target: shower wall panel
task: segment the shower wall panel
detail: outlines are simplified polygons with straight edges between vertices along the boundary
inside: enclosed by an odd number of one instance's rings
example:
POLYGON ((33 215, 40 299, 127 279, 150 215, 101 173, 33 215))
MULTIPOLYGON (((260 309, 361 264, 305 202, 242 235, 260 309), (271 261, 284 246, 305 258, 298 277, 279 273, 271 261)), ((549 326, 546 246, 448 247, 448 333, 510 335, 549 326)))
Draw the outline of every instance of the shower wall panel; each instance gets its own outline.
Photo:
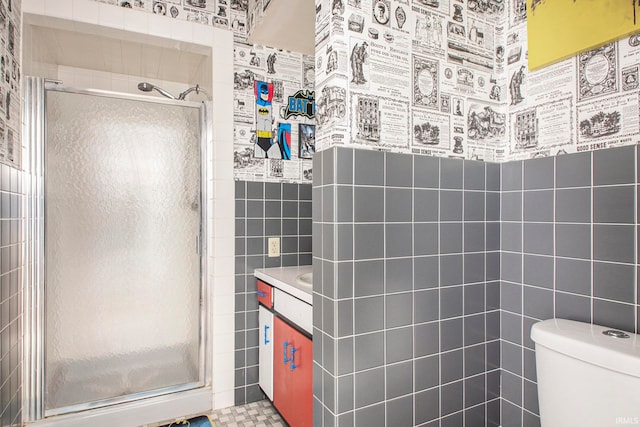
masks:
POLYGON ((21 398, 22 378, 21 373, 22 365, 21 361, 22 329, 21 316, 22 312, 20 284, 23 266, 22 252, 22 223, 21 219, 23 198, 21 181, 21 172, 16 169, 6 165, 0 164, 0 427, 21 425, 21 398))

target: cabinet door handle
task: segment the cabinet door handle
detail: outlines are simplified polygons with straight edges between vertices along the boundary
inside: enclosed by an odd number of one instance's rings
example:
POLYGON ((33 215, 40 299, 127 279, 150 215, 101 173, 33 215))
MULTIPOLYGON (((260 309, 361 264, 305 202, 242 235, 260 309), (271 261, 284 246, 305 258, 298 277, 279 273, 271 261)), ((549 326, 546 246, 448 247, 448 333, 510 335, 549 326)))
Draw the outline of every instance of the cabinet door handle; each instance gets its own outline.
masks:
POLYGON ((289 345, 289 343, 285 341, 283 344, 283 350, 284 356, 283 363, 286 364, 291 360, 288 358, 287 357, 287 349, 289 345))
POLYGON ((297 350, 292 345, 291 351, 291 355, 290 359, 291 363, 290 366, 290 370, 292 371, 298 367, 295 364, 295 353, 297 350))
POLYGON ((268 325, 264 325, 264 343, 265 345, 269 343, 271 343, 270 342, 267 337, 267 331, 269 328, 269 326, 268 325))
POLYGON ((266 293, 258 290, 257 292, 256 290, 256 294, 260 297, 266 297, 267 295, 266 293))

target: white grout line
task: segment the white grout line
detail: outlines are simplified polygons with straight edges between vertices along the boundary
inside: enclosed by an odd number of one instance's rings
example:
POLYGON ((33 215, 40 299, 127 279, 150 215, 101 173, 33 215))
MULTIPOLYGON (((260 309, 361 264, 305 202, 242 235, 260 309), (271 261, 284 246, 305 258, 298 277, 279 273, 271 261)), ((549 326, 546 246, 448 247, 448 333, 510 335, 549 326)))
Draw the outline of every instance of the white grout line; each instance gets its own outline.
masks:
POLYGON ((589 156, 590 166, 590 178, 591 182, 590 193, 591 202, 590 207, 590 217, 591 221, 590 236, 590 257, 591 265, 590 271, 591 275, 590 296, 590 320, 592 324, 594 320, 594 301, 593 297, 594 293, 594 249, 594 231, 593 227, 594 211, 594 166, 593 156, 592 152, 589 156))
MULTIPOLYGON (((638 150, 637 145, 634 148, 634 175, 635 179, 633 200, 634 218, 635 225, 634 230, 634 262, 637 263, 638 255, 638 223, 637 219, 639 213, 637 208, 638 202, 638 166, 637 162, 638 156, 638 150)), ((638 303, 640 300, 638 293, 638 269, 636 265, 633 272, 634 282, 634 301, 635 305, 634 310, 634 317, 635 327, 634 331, 636 334, 640 333, 639 329, 640 327, 640 321, 638 309, 638 303)))

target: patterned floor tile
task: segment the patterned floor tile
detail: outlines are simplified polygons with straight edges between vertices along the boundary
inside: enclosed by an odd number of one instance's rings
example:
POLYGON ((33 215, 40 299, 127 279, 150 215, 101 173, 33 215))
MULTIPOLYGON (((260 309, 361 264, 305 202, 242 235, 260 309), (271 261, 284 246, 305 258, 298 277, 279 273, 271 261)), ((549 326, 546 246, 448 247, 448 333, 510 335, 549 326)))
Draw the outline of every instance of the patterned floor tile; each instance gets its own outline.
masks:
POLYGON ((221 409, 213 412, 211 417, 215 423, 216 427, 285 427, 286 425, 280 416, 268 400, 251 403, 246 405, 221 409))

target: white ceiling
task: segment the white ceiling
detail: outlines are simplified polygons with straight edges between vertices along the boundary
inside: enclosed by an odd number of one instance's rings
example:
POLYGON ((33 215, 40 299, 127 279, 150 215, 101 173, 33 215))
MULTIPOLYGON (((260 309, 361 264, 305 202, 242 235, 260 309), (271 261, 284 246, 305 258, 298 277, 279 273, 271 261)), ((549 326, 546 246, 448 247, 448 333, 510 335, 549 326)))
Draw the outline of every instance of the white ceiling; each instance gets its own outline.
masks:
POLYGON ((272 0, 260 22, 252 30, 247 40, 251 43, 298 52, 313 56, 315 52, 315 0, 272 0))

